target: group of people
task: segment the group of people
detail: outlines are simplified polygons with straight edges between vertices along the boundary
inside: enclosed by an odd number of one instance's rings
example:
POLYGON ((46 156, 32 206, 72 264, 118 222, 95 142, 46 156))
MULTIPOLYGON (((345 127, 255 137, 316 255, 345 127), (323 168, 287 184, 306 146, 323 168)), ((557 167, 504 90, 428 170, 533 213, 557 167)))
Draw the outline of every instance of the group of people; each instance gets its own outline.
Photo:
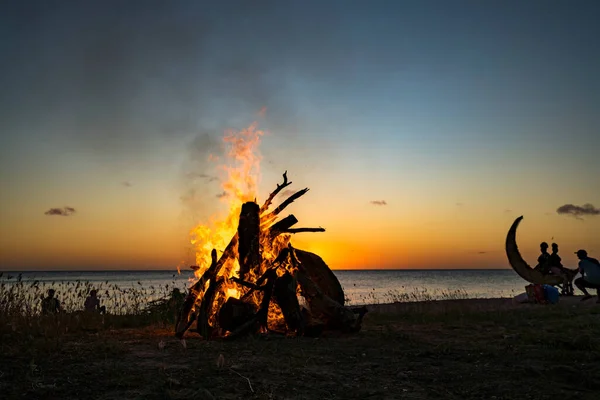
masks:
POLYGON ((558 254, 558 245, 552 242, 552 253, 548 253, 549 246, 545 241, 540 244, 541 255, 538 258, 538 265, 534 268, 545 274, 550 274, 558 276, 563 279, 563 294, 568 294, 573 292, 572 283, 573 279, 578 272, 582 275, 574 281, 575 286, 585 294, 582 300, 587 300, 592 297, 586 289, 592 288, 598 290, 598 301, 600 304, 600 263, 596 258, 589 257, 586 250, 579 250, 575 253, 579 259, 578 268, 575 270, 569 269, 563 266, 561 258, 558 254))
MULTIPOLYGON (((42 299, 41 307, 42 309, 42 314, 56 314, 63 311, 60 301, 55 296, 55 289, 49 289, 47 293, 47 297, 42 299)), ((166 306, 170 310, 178 311, 181 307, 185 299, 185 295, 178 288, 174 288, 170 296, 167 300, 159 300, 157 304, 166 306)), ((84 311, 93 312, 104 314, 106 313, 106 307, 100 305, 100 301, 96 290, 91 290, 84 303, 84 311)))
MULTIPOLYGON (((55 289, 49 289, 47 293, 47 297, 42 299, 41 308, 42 306, 42 314, 55 314, 59 313, 63 311, 60 301, 55 297, 55 289)), ((89 294, 84 303, 84 310, 90 312, 95 312, 103 314, 106 312, 106 307, 100 305, 100 301, 97 295, 97 290, 91 290, 89 294)))

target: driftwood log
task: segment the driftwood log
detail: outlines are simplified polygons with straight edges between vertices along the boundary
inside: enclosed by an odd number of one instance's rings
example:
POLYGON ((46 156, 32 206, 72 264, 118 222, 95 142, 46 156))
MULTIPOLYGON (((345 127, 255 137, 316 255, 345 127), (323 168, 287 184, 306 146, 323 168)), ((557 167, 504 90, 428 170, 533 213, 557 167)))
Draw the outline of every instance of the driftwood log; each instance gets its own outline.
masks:
POLYGON ((303 292, 304 296, 309 304, 312 315, 324 321, 327 328, 332 329, 341 330, 345 332, 356 332, 360 330, 363 317, 366 312, 362 313, 357 313, 353 310, 336 301, 325 293, 320 288, 309 276, 307 270, 301 262, 299 262, 294 250, 289 244, 291 264, 297 269, 297 278, 303 292))

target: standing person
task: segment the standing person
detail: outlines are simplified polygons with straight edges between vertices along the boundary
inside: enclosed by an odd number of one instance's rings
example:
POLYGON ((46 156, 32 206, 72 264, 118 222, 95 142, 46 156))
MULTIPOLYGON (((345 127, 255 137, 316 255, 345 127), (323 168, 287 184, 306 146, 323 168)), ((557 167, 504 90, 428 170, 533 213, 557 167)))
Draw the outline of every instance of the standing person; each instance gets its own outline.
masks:
POLYGON ((85 311, 99 312, 103 314, 107 311, 105 306, 100 306, 100 301, 98 297, 97 296, 97 291, 95 290, 91 290, 88 297, 86 299, 84 305, 85 311))
POLYGON ((41 308, 42 306, 42 314, 56 314, 62 311, 60 301, 54 297, 55 295, 55 289, 49 289, 47 293, 48 295, 46 298, 42 299, 41 308))
POLYGON ((540 248, 541 254, 538 258, 538 265, 534 268, 544 274, 548 274, 550 271, 549 261, 550 255, 547 250, 548 250, 549 245, 545 242, 540 243, 540 248))
POLYGON ((586 250, 579 250, 575 253, 579 259, 579 270, 582 276, 574 281, 575 285, 585 294, 581 301, 587 300, 593 297, 589 293, 586 288, 593 288, 597 289, 598 301, 596 302, 600 303, 600 262, 594 258, 588 257, 586 250))

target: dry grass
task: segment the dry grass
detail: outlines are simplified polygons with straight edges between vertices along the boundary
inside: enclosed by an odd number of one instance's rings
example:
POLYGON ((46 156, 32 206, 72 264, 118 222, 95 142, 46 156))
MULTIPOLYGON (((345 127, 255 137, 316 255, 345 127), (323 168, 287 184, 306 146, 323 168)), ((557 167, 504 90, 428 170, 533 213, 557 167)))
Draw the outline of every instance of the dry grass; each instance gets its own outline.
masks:
POLYGON ((469 298, 469 294, 464 290, 459 289, 455 290, 440 290, 438 289, 430 290, 426 288, 417 288, 398 290, 389 290, 388 292, 381 294, 376 293, 374 287, 372 292, 366 295, 361 295, 353 301, 346 297, 346 302, 350 305, 354 304, 358 305, 369 304, 385 304, 403 302, 424 302, 442 300, 450 300, 465 299, 469 298))
POLYGON ((166 303, 173 285, 143 287, 140 282, 139 288, 121 288, 117 285, 106 282, 94 286, 89 282, 76 281, 72 282, 55 282, 23 281, 20 275, 14 276, 7 275, 0 272, 0 333, 5 343, 25 345, 34 342, 38 338, 54 338, 78 332, 96 332, 109 329, 138 327, 159 324, 174 323, 175 311, 169 308, 166 303), (107 316, 83 312, 83 302, 91 289, 96 289, 100 294, 101 303, 107 307, 107 316), (51 287, 57 292, 55 297, 60 300, 63 311, 56 315, 41 315, 41 301, 51 287))
POLYGON ((3 313, 7 312, 22 315, 38 315, 41 310, 41 299, 46 296, 48 289, 54 289, 56 293, 55 297, 59 299, 65 312, 73 312, 81 310, 85 299, 93 288, 97 290, 100 300, 110 313, 117 315, 136 314, 141 312, 154 301, 167 297, 176 284, 174 280, 164 285, 146 287, 140 282, 136 283, 138 287, 128 288, 123 288, 116 284, 107 281, 96 284, 86 281, 60 281, 56 282, 33 280, 24 281, 21 274, 11 275, 0 272, 0 309, 3 313))

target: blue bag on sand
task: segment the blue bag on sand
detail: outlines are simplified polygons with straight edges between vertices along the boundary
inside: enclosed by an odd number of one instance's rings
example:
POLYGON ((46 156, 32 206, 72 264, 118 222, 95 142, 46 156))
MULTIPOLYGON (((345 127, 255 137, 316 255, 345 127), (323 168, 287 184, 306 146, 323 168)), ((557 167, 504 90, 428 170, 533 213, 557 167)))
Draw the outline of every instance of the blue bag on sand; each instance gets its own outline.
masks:
POLYGON ((548 285, 543 285, 544 287, 545 296, 548 303, 553 304, 554 304, 558 303, 560 295, 559 294, 559 290, 556 288, 552 286, 548 285))

